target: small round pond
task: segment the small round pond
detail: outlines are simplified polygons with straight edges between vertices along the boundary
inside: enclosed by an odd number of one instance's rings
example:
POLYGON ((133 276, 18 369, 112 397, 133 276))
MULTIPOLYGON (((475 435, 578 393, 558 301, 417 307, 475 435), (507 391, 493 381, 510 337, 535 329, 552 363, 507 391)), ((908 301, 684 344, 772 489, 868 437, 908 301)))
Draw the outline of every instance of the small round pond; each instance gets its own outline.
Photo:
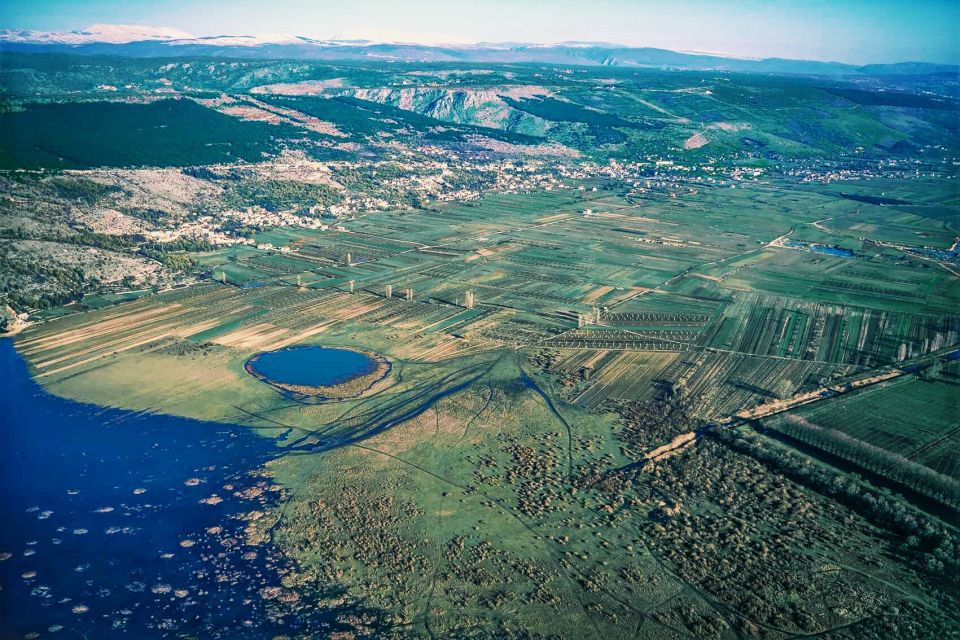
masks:
POLYGON ((275 351, 258 354, 248 360, 245 367, 250 374, 267 383, 284 390, 302 395, 332 398, 345 398, 360 394, 378 380, 384 377, 389 369, 387 361, 380 356, 351 349, 306 345, 290 347, 275 351))

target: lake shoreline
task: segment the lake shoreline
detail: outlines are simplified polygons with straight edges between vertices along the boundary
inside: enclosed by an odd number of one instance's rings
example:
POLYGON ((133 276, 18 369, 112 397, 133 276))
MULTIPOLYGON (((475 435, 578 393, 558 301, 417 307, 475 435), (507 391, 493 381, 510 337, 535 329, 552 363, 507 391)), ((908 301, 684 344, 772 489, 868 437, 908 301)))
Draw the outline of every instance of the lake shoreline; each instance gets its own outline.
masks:
POLYGON ((269 377, 256 369, 257 362, 265 355, 280 353, 285 350, 255 354, 244 363, 244 370, 255 378, 298 400, 338 401, 356 398, 368 393, 379 383, 386 379, 392 370, 392 365, 386 357, 373 352, 352 347, 324 347, 317 345, 303 345, 285 348, 288 350, 303 348, 315 348, 333 351, 349 351, 363 356, 371 360, 373 364, 372 370, 333 384, 306 385, 283 382, 269 377))

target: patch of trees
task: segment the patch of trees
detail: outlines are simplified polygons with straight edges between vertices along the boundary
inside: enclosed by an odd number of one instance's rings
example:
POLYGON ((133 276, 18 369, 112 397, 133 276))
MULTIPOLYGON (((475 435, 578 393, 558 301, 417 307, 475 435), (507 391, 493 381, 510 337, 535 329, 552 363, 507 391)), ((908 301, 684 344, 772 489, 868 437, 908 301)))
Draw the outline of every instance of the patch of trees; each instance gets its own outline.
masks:
POLYGON ((797 440, 833 455, 856 464, 955 509, 960 509, 960 484, 957 480, 898 454, 852 437, 844 432, 818 426, 800 418, 788 419, 777 425, 776 429, 797 440))
POLYGON ((141 248, 138 253, 143 256, 160 262, 164 267, 172 271, 182 272, 192 270, 196 265, 196 261, 191 257, 183 253, 172 253, 145 248, 141 248))
POLYGON ((124 208, 122 213, 136 218, 150 222, 157 223, 166 219, 169 214, 163 210, 150 208, 124 208))
POLYGON ((72 233, 32 233, 25 231, 22 227, 0 229, 0 239, 17 240, 31 240, 53 242, 64 244, 78 245, 123 252, 132 249, 136 246, 136 237, 129 235, 114 235, 85 231, 79 231, 72 233))
POLYGON ((263 230, 262 226, 246 224, 234 218, 228 218, 220 224, 219 229, 224 232, 232 234, 239 237, 247 238, 251 238, 255 237, 256 233, 263 230))
POLYGON ((85 178, 65 177, 58 177, 50 181, 50 185, 60 199, 91 205, 95 204, 108 195, 122 192, 122 188, 112 185, 105 185, 85 178))
POLYGON ((338 190, 326 185, 284 180, 259 180, 255 181, 245 181, 235 184, 223 199, 228 208, 237 209, 254 206, 259 206, 270 212, 307 209, 311 206, 336 204, 342 200, 342 195, 338 190))
MULTIPOLYGON (((654 556, 683 580, 722 602, 730 614, 723 619, 749 637, 767 637, 771 627, 787 635, 822 633, 851 626, 854 636, 874 639, 923 635, 890 635, 890 629, 947 628, 957 623, 957 612, 947 607, 912 607, 907 599, 876 604, 886 589, 879 575, 901 575, 903 563, 913 565, 925 579, 916 581, 918 595, 930 602, 946 601, 956 589, 960 544, 955 529, 853 476, 840 473, 759 434, 713 430, 690 451, 653 464, 626 469, 590 485, 588 490, 602 502, 600 509, 611 514, 611 524, 630 523, 642 528, 642 542, 654 556), (826 573, 818 569, 839 561, 853 566, 826 573), (861 578, 860 571, 878 575, 877 583, 861 578), (864 514, 857 519, 850 510, 864 514)), ((726 637, 730 634, 692 617, 681 622, 699 638, 726 637)), ((670 432, 671 420, 659 417, 650 404, 633 427, 639 433, 646 424, 658 423, 660 429, 670 432)), ((620 573, 627 582, 646 583, 650 565, 643 561, 635 572, 620 573)))
POLYGON ((256 162, 281 149, 279 138, 300 139, 304 133, 292 126, 243 121, 202 106, 190 100, 169 99, 143 104, 115 102, 84 102, 29 104, 20 112, 0 112, 0 128, 4 133, 3 147, 0 153, 0 168, 85 168, 97 166, 191 166, 239 161, 256 162))
POLYGON ((845 473, 811 462, 807 457, 756 433, 741 433, 713 430, 708 435, 735 450, 746 454, 778 472, 842 503, 900 538, 904 555, 918 567, 943 577, 960 586, 960 533, 934 517, 920 511, 886 490, 877 489, 854 474, 845 473))
POLYGON ((192 270, 198 263, 186 252, 200 252, 213 250, 213 246, 205 240, 194 238, 181 238, 174 241, 166 243, 154 242, 143 243, 138 250, 138 254, 157 261, 169 270, 182 272, 192 270))
POLYGON ((59 306, 81 299, 88 282, 85 272, 81 268, 74 266, 59 266, 38 258, 0 250, 0 274, 4 274, 0 281, 0 288, 14 307, 19 309, 30 308, 43 309, 59 306), (39 282, 42 286, 32 290, 22 286, 26 282, 39 282))
POLYGON ((208 167, 202 166, 197 167, 186 167, 180 171, 185 175, 207 181, 216 181, 221 180, 234 181, 238 181, 242 179, 242 173, 233 168, 223 172, 214 171, 208 167))
POLYGON ((141 245, 141 250, 146 250, 163 253, 180 252, 199 252, 212 251, 215 247, 204 239, 184 237, 170 242, 146 242, 141 245))
POLYGON ((619 436, 631 453, 631 457, 638 457, 649 449, 669 441, 677 435, 697 429, 701 425, 700 421, 691 416, 689 402, 679 393, 671 382, 664 380, 653 381, 656 391, 656 397, 650 401, 635 402, 614 407, 621 417, 618 422, 623 426, 619 436))
POLYGON ((838 87, 825 89, 830 93, 847 99, 857 104, 875 106, 887 106, 905 108, 924 109, 948 111, 960 111, 960 102, 946 97, 923 95, 902 92, 890 91, 879 92, 853 88, 838 87))

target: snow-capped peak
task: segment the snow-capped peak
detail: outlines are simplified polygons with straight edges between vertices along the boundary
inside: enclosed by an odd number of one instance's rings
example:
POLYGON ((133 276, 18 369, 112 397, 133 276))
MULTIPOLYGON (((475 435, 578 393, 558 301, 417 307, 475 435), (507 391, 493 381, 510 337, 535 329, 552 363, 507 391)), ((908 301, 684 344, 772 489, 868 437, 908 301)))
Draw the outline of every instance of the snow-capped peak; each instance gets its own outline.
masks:
POLYGON ((193 37, 188 33, 172 27, 152 27, 140 25, 124 25, 94 24, 82 30, 62 32, 48 32, 28 30, 0 30, 0 41, 45 44, 76 44, 101 43, 122 44, 141 41, 167 41, 193 37))

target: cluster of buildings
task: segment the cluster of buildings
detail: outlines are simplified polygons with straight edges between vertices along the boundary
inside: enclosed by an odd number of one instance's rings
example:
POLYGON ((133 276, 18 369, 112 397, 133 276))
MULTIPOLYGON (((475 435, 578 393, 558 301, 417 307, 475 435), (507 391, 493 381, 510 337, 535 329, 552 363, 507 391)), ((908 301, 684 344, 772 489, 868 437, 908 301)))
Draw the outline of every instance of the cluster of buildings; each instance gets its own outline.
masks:
POLYGON ((591 180, 612 180, 628 185, 628 195, 637 196, 656 192, 668 196, 697 195, 698 184, 736 188, 739 183, 765 180, 769 171, 805 182, 828 182, 896 175, 903 177, 923 175, 938 168, 917 165, 917 161, 889 159, 869 164, 862 162, 855 166, 817 161, 794 163, 788 168, 721 164, 712 160, 692 164, 651 156, 628 162, 566 162, 536 158, 517 160, 489 159, 463 159, 445 149, 436 148, 419 159, 407 158, 393 163, 401 170, 378 181, 376 163, 345 163, 330 166, 332 179, 336 179, 338 170, 346 169, 368 173, 370 186, 343 189, 343 199, 335 204, 318 204, 289 211, 271 211, 255 206, 214 216, 207 215, 179 224, 175 229, 150 231, 146 234, 152 241, 171 242, 185 238, 200 239, 215 245, 254 244, 237 229, 249 228, 296 227, 323 230, 347 231, 339 221, 365 211, 400 209, 432 201, 465 202, 479 199, 486 190, 501 193, 520 193, 588 187, 571 186, 591 180))

